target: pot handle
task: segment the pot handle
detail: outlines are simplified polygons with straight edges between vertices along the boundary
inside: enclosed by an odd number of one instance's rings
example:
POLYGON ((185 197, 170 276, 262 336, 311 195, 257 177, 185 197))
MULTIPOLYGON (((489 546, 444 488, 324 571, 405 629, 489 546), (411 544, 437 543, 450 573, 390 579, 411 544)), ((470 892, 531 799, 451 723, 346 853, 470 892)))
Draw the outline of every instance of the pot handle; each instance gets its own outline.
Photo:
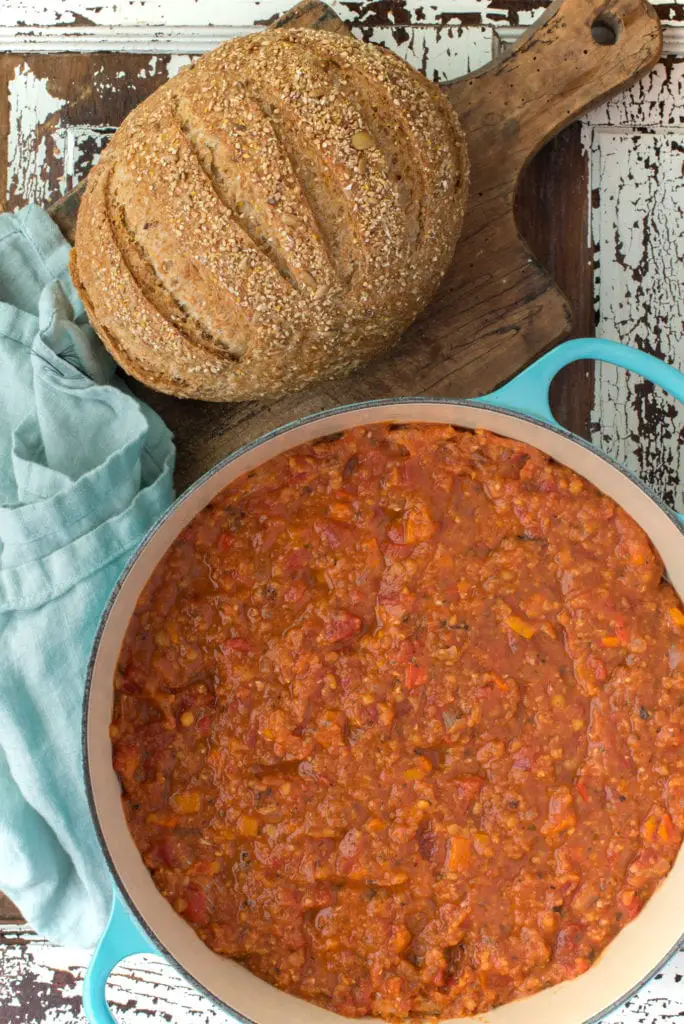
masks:
MULTIPOLYGON (((483 403, 526 414, 563 429, 553 416, 549 403, 549 391, 551 383, 560 370, 573 362, 584 359, 604 361, 639 374, 654 384, 659 385, 680 402, 684 404, 684 374, 654 356, 618 342, 601 339, 587 338, 569 341, 557 346, 514 377, 510 382, 493 392, 479 399, 483 403)), ((684 515, 678 514, 679 519, 684 523, 684 515)))
POLYGON ((85 977, 83 987, 83 1004, 84 1012, 89 1024, 117 1024, 106 1002, 105 991, 108 978, 114 967, 127 956, 139 953, 155 953, 159 952, 134 920, 115 891, 112 909, 107 926, 94 952, 85 977))

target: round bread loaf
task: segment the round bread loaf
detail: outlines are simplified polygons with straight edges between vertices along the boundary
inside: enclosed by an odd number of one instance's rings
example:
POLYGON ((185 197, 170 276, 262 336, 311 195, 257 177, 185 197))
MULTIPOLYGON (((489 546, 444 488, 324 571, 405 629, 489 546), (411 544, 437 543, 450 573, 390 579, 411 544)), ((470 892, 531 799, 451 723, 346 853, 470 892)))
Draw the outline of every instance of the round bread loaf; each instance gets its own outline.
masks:
POLYGON ((294 391, 316 380, 348 372, 392 343, 428 303, 451 260, 462 221, 468 174, 466 146, 457 117, 439 89, 390 52, 341 35, 303 29, 266 31, 226 42, 158 90, 128 116, 91 173, 78 217, 71 271, 92 322, 108 349, 127 372, 155 389, 175 395, 219 401, 252 399, 294 391))

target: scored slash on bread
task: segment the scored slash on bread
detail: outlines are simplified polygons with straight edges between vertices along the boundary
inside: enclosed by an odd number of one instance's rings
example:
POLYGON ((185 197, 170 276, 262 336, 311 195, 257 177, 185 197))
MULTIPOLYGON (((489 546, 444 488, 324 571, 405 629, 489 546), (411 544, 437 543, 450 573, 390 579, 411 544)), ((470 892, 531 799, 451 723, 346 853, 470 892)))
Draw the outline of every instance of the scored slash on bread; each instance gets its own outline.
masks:
POLYGON ((346 373, 393 343, 426 305, 451 261, 463 216, 469 170, 465 142, 455 113, 437 87, 392 54, 349 37, 301 29, 279 29, 229 41, 171 80, 128 116, 90 176, 78 219, 71 271, 96 331, 124 369, 153 388, 175 395, 219 401, 252 399, 295 391, 313 381, 346 373))

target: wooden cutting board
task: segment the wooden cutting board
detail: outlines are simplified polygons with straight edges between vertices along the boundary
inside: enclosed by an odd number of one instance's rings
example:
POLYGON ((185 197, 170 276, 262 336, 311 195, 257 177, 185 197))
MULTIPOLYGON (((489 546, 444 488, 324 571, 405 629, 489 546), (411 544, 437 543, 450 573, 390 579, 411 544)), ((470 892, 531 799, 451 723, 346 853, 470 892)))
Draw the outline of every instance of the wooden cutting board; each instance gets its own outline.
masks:
MULTIPOLYGON (((177 487, 183 489, 233 449, 276 426, 335 405, 381 397, 427 394, 437 396, 470 397, 485 393, 503 382, 570 331, 571 311, 565 298, 519 236, 514 211, 517 182, 524 167, 547 141, 590 106, 627 85, 657 62, 661 52, 661 29, 653 8, 642 0, 557 0, 508 54, 469 75, 442 86, 460 117, 468 139, 472 169, 469 200, 454 262, 434 302, 391 352, 347 378, 269 403, 208 403, 170 398, 132 382, 133 389, 159 412, 175 433, 178 450, 177 487)), ((306 0, 281 18, 277 25, 304 26, 336 32, 349 30, 324 3, 306 0)), ((72 239, 82 186, 51 208, 53 217, 68 237, 72 239)))

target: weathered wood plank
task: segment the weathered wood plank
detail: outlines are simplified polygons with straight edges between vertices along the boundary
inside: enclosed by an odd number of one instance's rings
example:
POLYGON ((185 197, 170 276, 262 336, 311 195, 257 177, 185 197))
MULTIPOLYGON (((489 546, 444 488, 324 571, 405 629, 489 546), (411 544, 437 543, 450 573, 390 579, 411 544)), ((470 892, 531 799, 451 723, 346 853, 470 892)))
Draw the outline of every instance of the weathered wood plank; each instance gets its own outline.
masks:
POLYGON ((17 922, 22 920, 20 912, 8 898, 1 893, 0 894, 0 924, 10 922, 17 922))
MULTIPOLYGON (((684 178, 681 171, 684 152, 684 52, 680 58, 669 56, 638 84, 591 114, 582 133, 589 156, 593 200, 592 229, 595 251, 595 294, 598 334, 621 340, 663 358, 684 372, 684 178)), ((651 484, 668 503, 684 511, 684 410, 657 388, 617 368, 603 365, 596 368, 596 385, 592 415, 592 440, 651 484)))
MULTIPOLYGON (((0 927, 0 1019, 3 1024, 85 1024, 81 1001, 81 986, 90 957, 86 951, 58 948, 35 936, 25 926, 13 927, 0 927)), ((113 972, 108 987, 108 1001, 120 1024, 139 1024, 161 1021, 194 1024, 224 1024, 230 1018, 189 984, 159 957, 143 955, 130 958, 113 972)))
MULTIPOLYGON (((90 955, 85 952, 57 948, 31 934, 27 927, 0 927, 0 1020, 5 1024, 85 1024, 80 1003, 81 985, 90 955)), ((132 957, 113 972, 108 989, 108 1000, 120 1024, 147 1024, 151 1021, 181 1024, 217 1024, 232 1019, 192 987, 174 970, 160 958, 146 955, 132 957)), ((684 948, 659 975, 625 1006, 607 1017, 604 1024, 670 1024, 684 1015, 684 948)))
POLYGON ((0 74, 7 82, 6 124, 7 178, 3 196, 5 208, 14 209, 28 202, 49 204, 67 192, 87 171, 114 129, 128 112, 191 59, 185 55, 163 56, 128 54, 65 54, 58 57, 33 53, 24 55, 0 54, 0 74))
MULTIPOLYGON (((60 174, 47 174, 14 149, 12 202, 21 203, 24 183, 29 194, 50 199, 83 172, 107 135, 107 125, 116 125, 125 111, 119 100, 121 81, 116 74, 131 56, 129 45, 134 36, 143 47, 151 40, 166 53, 198 52, 198 47, 215 45, 210 32, 269 19, 288 5, 284 2, 197 0, 192 4, 153 0, 135 0, 123 5, 116 0, 16 0, 0 9, 0 48, 27 36, 26 25, 52 26, 51 46, 80 49, 87 37, 90 45, 112 50, 126 48, 126 54, 111 54, 92 65, 73 64, 68 71, 53 57, 52 64, 34 65, 35 53, 21 59, 37 81, 37 95, 22 107, 18 85, 15 89, 13 132, 25 144, 43 145, 44 156, 64 146, 60 174), (91 67, 95 97, 80 107, 68 107, 74 81, 86 81, 91 67), (62 102, 59 111, 43 116, 54 91, 62 102), (53 88, 52 73, 61 84, 53 88)), ((450 79, 488 58, 493 25, 529 24, 539 14, 542 4, 469 0, 428 4, 394 1, 386 3, 336 3, 340 16, 356 19, 358 35, 387 43, 434 78, 450 79)), ((39 941, 25 932, 8 943, 6 930, 0 940, 0 1020, 5 1024, 80 1023, 80 981, 86 961, 84 954, 63 954, 44 945, 35 956, 39 941)), ((208 1024, 227 1018, 195 994, 168 968, 143 967, 154 976, 141 988, 141 970, 123 970, 113 985, 117 1017, 126 1024, 150 1020, 202 1021, 208 1024)), ((680 953, 672 965, 628 1006, 610 1017, 611 1024, 664 1024, 684 1017, 681 977, 684 972, 684 953, 680 953)), ((575 145, 561 141, 532 168, 529 199, 534 207, 535 174, 547 191, 539 197, 549 211, 555 204, 550 174, 569 165, 577 169, 575 145)), ((561 239, 538 237, 522 213, 537 256, 552 266, 568 295, 573 287, 572 272, 564 281, 562 263, 573 247, 568 239, 565 255, 561 239)), ((652 104, 651 78, 643 91, 637 86, 629 100, 629 110, 654 111, 675 126, 682 115, 681 95, 652 104)), ((164 67, 148 55, 123 75, 138 90, 150 73, 164 67)), ((15 74, 17 57, 0 62, 0 98, 9 94, 9 78, 15 74)), ((9 123, 7 104, 0 102, 0 147, 7 144, 9 123)), ((661 2, 661 15, 684 20, 684 7, 661 2)), ((566 384, 564 422, 576 411, 576 400, 566 384)), ((6 155, 0 149, 0 196, 5 196, 6 155)), ((185 58, 165 57, 168 76, 185 58)), ((607 116, 618 118, 619 99, 615 99, 607 116)), ((580 387, 576 392, 585 404, 589 391, 580 387)), ((626 391, 621 387, 613 392, 619 400, 626 391)), ((555 197, 562 202, 562 188, 559 183, 555 197)))
MULTIPOLYGON (((582 144, 580 123, 575 123, 548 144, 531 162, 522 174, 519 184, 516 214, 519 227, 541 264, 548 269, 561 290, 569 300, 573 315, 571 333, 577 337, 592 337, 594 332, 593 283, 593 260, 588 228, 589 212, 587 200, 588 180, 588 159, 582 144)), ((561 423, 581 436, 589 437, 589 416, 592 402, 594 366, 590 363, 576 363, 562 371, 554 381, 551 399, 553 412, 561 423)))

